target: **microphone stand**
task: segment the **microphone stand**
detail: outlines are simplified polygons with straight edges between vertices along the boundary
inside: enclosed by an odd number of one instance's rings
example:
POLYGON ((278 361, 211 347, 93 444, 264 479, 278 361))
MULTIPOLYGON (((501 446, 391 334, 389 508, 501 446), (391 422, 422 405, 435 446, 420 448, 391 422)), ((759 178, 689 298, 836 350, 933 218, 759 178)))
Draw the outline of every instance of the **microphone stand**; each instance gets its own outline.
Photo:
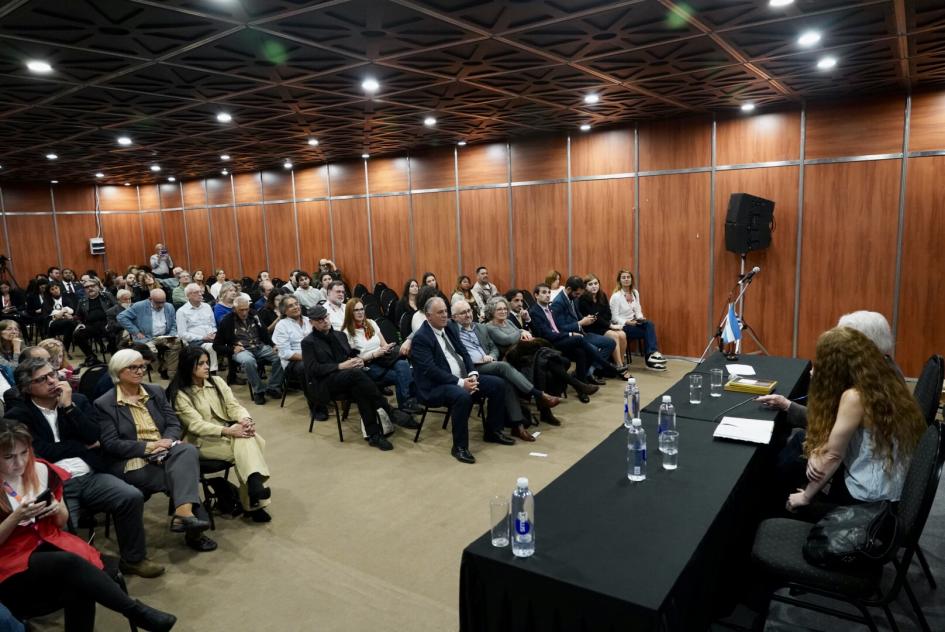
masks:
POLYGON ((747 333, 760 349, 759 353, 770 355, 751 326, 744 319, 741 314, 744 306, 744 296, 754 279, 754 275, 746 279, 745 266, 746 254, 741 254, 740 276, 729 292, 727 302, 723 305, 718 327, 715 332, 709 339, 699 362, 705 361, 714 341, 717 342, 719 352, 724 354, 729 361, 736 361, 741 350, 741 339, 727 345, 724 342, 722 335, 728 316, 728 304, 736 305, 736 317, 740 330, 747 333), (731 299, 738 292, 734 300, 731 299), (726 346, 730 347, 726 353, 726 346))

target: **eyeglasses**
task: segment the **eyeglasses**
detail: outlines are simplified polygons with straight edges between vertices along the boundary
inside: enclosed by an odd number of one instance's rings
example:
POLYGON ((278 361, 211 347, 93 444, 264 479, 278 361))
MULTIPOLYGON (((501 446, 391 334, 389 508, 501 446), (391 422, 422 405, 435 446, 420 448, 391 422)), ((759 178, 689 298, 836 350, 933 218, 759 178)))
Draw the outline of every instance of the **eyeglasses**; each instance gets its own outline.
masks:
POLYGON ((55 371, 51 371, 43 375, 32 379, 31 380, 31 384, 38 385, 48 381, 58 382, 58 376, 55 371))
POLYGON ((161 307, 165 305, 166 303, 166 301, 156 301, 152 300, 152 302, 153 306, 157 307, 161 307))
POLYGON ((143 373, 147 371, 148 365, 146 364, 137 364, 133 365, 128 365, 127 370, 138 373, 143 373))
POLYGON ((361 307, 363 308, 357 308, 353 309, 353 312, 364 312, 365 310, 365 308, 361 307))

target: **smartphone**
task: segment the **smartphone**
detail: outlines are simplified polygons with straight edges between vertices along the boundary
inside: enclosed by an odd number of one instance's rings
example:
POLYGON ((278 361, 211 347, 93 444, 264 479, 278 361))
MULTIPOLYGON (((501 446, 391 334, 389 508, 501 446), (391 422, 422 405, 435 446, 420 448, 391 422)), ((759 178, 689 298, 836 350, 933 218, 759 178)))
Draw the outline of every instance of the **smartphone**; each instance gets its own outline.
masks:
POLYGON ((51 504, 53 498, 52 491, 48 488, 37 496, 32 502, 35 503, 45 503, 47 506, 51 504))

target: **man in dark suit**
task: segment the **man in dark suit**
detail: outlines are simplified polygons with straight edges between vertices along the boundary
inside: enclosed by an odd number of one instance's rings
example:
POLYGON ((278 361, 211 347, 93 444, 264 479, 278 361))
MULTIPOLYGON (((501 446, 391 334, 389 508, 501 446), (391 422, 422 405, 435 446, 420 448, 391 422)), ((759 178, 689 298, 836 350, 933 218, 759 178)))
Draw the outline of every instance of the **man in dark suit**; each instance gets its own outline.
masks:
POLYGON ((479 375, 459 336, 457 325, 449 319, 449 312, 445 301, 438 297, 433 297, 422 307, 427 319, 414 335, 410 353, 414 364, 414 377, 420 397, 430 405, 447 405, 450 409, 453 438, 452 456, 463 463, 476 463, 468 448, 468 419, 475 399, 484 398, 488 401, 483 441, 505 445, 515 444, 514 440, 501 431, 507 420, 505 403, 507 384, 500 378, 489 375, 479 375))
POLYGON ((531 331, 531 317, 525 305, 524 299, 525 291, 518 289, 513 289, 506 292, 505 297, 509 304, 510 308, 508 318, 519 329, 531 331))
POLYGON ((601 373, 609 377, 615 377, 618 373, 617 368, 609 360, 613 353, 616 344, 614 340, 605 336, 585 331, 584 328, 596 320, 596 315, 582 316, 577 303, 585 288, 585 281, 580 276, 572 276, 567 279, 564 289, 551 302, 550 309, 560 330, 564 332, 574 333, 581 336, 591 364, 588 374, 589 378, 596 383, 602 383, 593 379, 593 372, 596 367, 601 373))
POLYGON ((21 397, 14 400, 5 416, 27 425, 33 437, 33 448, 38 456, 68 471, 72 476, 64 482, 63 499, 69 509, 70 525, 74 531, 81 510, 109 512, 114 517, 120 554, 120 567, 123 573, 151 578, 163 574, 165 568, 146 558, 145 530, 143 524, 143 494, 133 486, 104 471, 106 467, 99 445, 100 430, 90 403, 80 394, 73 394, 68 382, 59 380, 54 369, 46 360, 30 358, 21 363, 14 372, 21 397))
POLYGON ((406 428, 416 429, 419 424, 408 414, 392 408, 375 383, 364 370, 364 362, 350 347, 344 334, 333 329, 325 306, 317 305, 309 311, 309 319, 312 325, 312 332, 301 341, 301 348, 308 393, 312 396, 315 405, 325 406, 332 399, 353 399, 357 405, 370 445, 386 452, 394 448, 384 435, 378 418, 377 409, 384 409, 393 422, 406 428))

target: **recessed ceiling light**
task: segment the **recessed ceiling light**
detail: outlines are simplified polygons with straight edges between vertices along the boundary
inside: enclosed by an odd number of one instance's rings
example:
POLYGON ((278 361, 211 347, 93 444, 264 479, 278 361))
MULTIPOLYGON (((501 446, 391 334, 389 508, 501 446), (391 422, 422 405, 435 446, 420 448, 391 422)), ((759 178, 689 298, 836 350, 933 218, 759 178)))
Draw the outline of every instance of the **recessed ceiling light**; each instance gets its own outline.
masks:
POLYGON ((363 90, 369 93, 374 93, 380 88, 379 83, 375 79, 371 78, 367 78, 362 82, 361 86, 363 90))
POLYGON ((158 165, 152 165, 151 164, 150 169, 152 172, 159 172, 161 171, 161 167, 158 165))
POLYGON ((232 117, 229 113, 225 112, 221 112, 216 115, 217 120, 222 123, 227 123, 232 121, 232 117))
POLYGON ((227 169, 223 169, 221 172, 221 174, 225 176, 228 175, 229 175, 229 173, 227 169))
POLYGON ((124 186, 128 187, 126 186, 130 186, 130 182, 126 182, 125 181, 124 186))
POLYGON ((769 0, 769 6, 774 7, 783 7, 792 4, 795 0, 769 0))
POLYGON ((26 62, 26 65, 29 70, 35 73, 44 74, 52 72, 52 68, 50 64, 44 61, 38 60, 31 60, 26 62))
POLYGON ((435 118, 431 116, 426 116, 423 122, 425 126, 430 127, 435 126, 437 122, 436 118, 435 118))
POLYGON ((318 140, 314 138, 310 138, 309 140, 308 138, 308 145, 312 146, 316 146, 320 145, 318 140))
POLYGON ((599 95, 591 93, 585 96, 583 101, 587 104, 594 104, 598 103, 600 99, 599 95))
POLYGON ((174 176, 170 176, 167 178, 168 182, 175 182, 176 180, 176 178, 174 176))
POLYGON ((97 172, 95 175, 96 178, 102 178, 104 177, 104 173, 100 172, 97 172))
POLYGON ((286 160, 283 165, 284 169, 291 169, 293 168, 293 164, 291 161, 287 160, 286 160))
POLYGON ((48 153, 47 155, 46 153, 46 158, 50 160, 56 160, 58 157, 58 155, 54 153, 48 153))
POLYGON ((366 159, 365 160, 370 158, 370 155, 367 153, 363 153, 361 156, 362 159, 366 159))
POLYGON ((230 159, 230 155, 226 154, 223 154, 219 156, 222 161, 229 161, 230 159))
POLYGON ((460 141, 456 144, 461 147, 466 146, 467 142, 465 141, 460 141))
POLYGON ((749 112, 754 110, 756 106, 752 103, 743 103, 741 106, 741 110, 745 112, 749 112))
POLYGON ((579 129, 585 132, 590 130, 591 129, 591 125, 589 124, 582 124, 579 129))
POLYGON ((817 68, 823 70, 828 70, 834 68, 837 64, 837 59, 834 57, 822 57, 817 63, 817 68))
POLYGON ((811 30, 805 32, 800 35, 797 41, 800 46, 807 47, 813 46, 821 40, 821 34, 817 31, 811 30))
POLYGON ((117 139, 118 144, 123 146, 127 146, 132 144, 132 140, 128 137, 126 136, 122 136, 117 139))
POLYGON ((50 182, 53 184, 57 184, 60 182, 57 180, 51 180, 50 182))

